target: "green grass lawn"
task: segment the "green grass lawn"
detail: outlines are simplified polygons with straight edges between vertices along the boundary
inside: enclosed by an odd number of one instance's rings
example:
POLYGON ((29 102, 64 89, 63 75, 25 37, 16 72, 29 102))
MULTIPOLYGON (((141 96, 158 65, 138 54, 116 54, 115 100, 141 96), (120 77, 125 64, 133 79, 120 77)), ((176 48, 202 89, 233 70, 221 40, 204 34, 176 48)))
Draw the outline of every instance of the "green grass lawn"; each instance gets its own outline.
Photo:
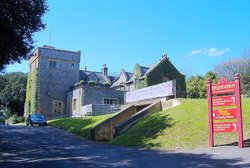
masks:
MULTIPOLYGON (((150 114, 142 119, 122 135, 108 142, 109 144, 151 148, 164 149, 174 149, 178 148, 185 149, 190 149, 198 147, 207 147, 208 143, 208 124, 207 99, 181 99, 182 104, 174 108, 150 114)), ((90 116, 83 118, 63 118, 49 121, 49 125, 66 130, 79 136, 85 138, 90 138, 90 129, 97 124, 113 115, 112 113, 111 115, 95 116, 90 116)), ((242 99, 243 111, 244 140, 247 140, 247 146, 250 146, 250 99, 242 99)), ((230 144, 237 141, 237 137, 236 133, 216 133, 215 138, 215 145, 230 144)))
POLYGON ((66 130, 67 131, 77 135, 84 138, 90 138, 90 131, 92 127, 106 119, 114 115, 115 114, 107 114, 109 115, 93 116, 89 116, 82 118, 62 118, 48 121, 48 125, 54 127, 66 130))
MULTIPOLYGON (((123 145, 141 147, 155 148, 166 149, 174 149, 178 148, 185 149, 190 149, 198 147, 207 147, 208 141, 208 123, 207 100, 205 99, 202 100, 198 99, 181 99, 182 105, 168 110, 162 111, 148 115, 132 127, 126 132, 122 135, 114 139, 109 142, 110 144, 119 145, 123 145)), ((250 99, 242 99, 243 109, 244 135, 244 139, 248 139, 249 144, 250 132, 250 99)), ((232 143, 237 141, 236 133, 216 133, 215 138, 215 145, 228 144, 232 143)))

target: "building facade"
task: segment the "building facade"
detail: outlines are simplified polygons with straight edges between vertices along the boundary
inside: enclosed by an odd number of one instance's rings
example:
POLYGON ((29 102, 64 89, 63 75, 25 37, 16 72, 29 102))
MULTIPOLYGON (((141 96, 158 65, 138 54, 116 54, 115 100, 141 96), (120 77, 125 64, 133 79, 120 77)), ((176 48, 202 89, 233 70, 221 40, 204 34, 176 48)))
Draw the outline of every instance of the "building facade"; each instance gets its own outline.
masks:
POLYGON ((75 86, 73 90, 68 94, 68 109, 71 116, 75 117, 79 117, 84 116, 89 114, 93 115, 99 113, 97 114, 102 114, 109 113, 114 105, 118 106, 124 103, 124 91, 117 90, 110 88, 112 84, 116 77, 110 76, 108 74, 108 69, 105 63, 100 72, 91 71, 85 70, 79 70, 79 82, 75 86), (97 109, 98 111, 94 110, 97 109))
POLYGON ((132 73, 121 70, 119 77, 110 76, 108 73, 108 68, 105 63, 99 72, 84 70, 80 70, 79 66, 81 53, 78 51, 72 51, 57 49, 50 46, 45 46, 41 47, 38 47, 29 58, 29 70, 27 85, 25 108, 25 112, 26 116, 32 113, 41 113, 48 119, 64 115, 79 116, 82 114, 86 115, 86 108, 90 105, 94 108, 105 112, 115 105, 120 105, 124 103, 124 96, 126 91, 130 91, 176 79, 177 87, 177 92, 185 92, 185 76, 178 71, 169 60, 168 56, 163 56, 159 61, 149 66, 141 66, 137 63, 132 73))
POLYGON ((70 90, 79 80, 79 71, 80 55, 81 55, 80 51, 75 52, 71 51, 56 49, 54 47, 46 46, 42 46, 44 47, 39 47, 34 51, 29 60, 29 66, 30 70, 28 76, 27 88, 26 97, 26 114, 35 113, 40 112, 48 118, 52 118, 58 116, 63 115, 67 113, 66 104, 67 106, 67 94, 70 90))
POLYGON ((117 90, 130 91, 150 86, 158 84, 164 82, 172 80, 176 80, 176 89, 177 97, 185 97, 186 86, 185 81, 185 75, 181 74, 170 61, 167 55, 163 55, 161 59, 154 63, 148 66, 141 66, 138 64, 135 65, 133 73, 131 73, 127 72, 123 69, 118 77, 111 86, 111 88, 113 88, 117 90))

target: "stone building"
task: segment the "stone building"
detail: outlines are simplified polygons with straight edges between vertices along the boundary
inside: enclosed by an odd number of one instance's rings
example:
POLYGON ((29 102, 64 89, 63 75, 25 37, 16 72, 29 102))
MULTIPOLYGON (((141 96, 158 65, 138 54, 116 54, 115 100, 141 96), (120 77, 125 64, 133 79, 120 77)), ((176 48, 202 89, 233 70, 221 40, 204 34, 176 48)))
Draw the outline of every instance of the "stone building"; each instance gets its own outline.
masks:
POLYGON ((176 80, 176 86, 178 97, 184 97, 185 95, 186 88, 185 81, 185 75, 181 74, 170 61, 167 55, 163 55, 161 59, 156 62, 155 63, 148 66, 141 66, 138 64, 135 65, 133 73, 131 73, 127 72, 123 69, 118 77, 111 86, 111 88, 113 88, 117 90, 130 91, 150 86, 154 85, 171 80, 176 80))
POLYGON ((86 115, 91 104, 92 112, 96 109, 101 112, 107 112, 112 109, 116 105, 124 104, 124 96, 125 92, 161 83, 166 81, 175 79, 177 84, 177 92, 185 92, 185 76, 180 73, 173 65, 170 61, 168 57, 164 56, 157 62, 149 66, 141 66, 136 63, 133 73, 122 70, 118 77, 108 75, 108 68, 105 63, 100 72, 88 71, 87 69, 83 70, 79 68, 81 52, 79 51, 72 51, 57 49, 50 46, 43 46, 36 49, 30 57, 29 62, 29 66, 30 70, 28 75, 26 96, 25 111, 26 116, 31 113, 41 113, 48 118, 52 118, 65 115, 78 116, 86 115))
POLYGON ((43 46, 36 49, 30 57, 29 62, 29 66, 30 70, 28 76, 26 97, 25 110, 26 115, 33 113, 41 113, 48 118, 52 118, 64 115, 68 115, 78 107, 90 104, 120 104, 123 102, 124 94, 123 92, 112 89, 110 87, 115 77, 109 76, 107 67, 105 64, 100 72, 87 71, 79 70, 80 56, 81 55, 80 50, 76 52, 58 49, 50 46, 43 46), (76 97, 76 93, 82 93, 81 97, 76 97), (81 103, 77 102, 81 101, 81 103))
POLYGON ((80 76, 79 81, 76 85, 74 89, 68 95, 68 112, 74 117, 78 117, 90 114, 95 115, 93 114, 107 113, 111 111, 114 105, 119 105, 123 104, 124 100, 124 91, 115 90, 110 88, 110 87, 113 82, 115 77, 108 75, 108 69, 105 63, 101 71, 102 72, 97 72, 84 70, 80 70, 80 76))
POLYGON ((39 112, 43 114, 48 118, 52 118, 58 116, 66 114, 67 94, 74 85, 79 79, 79 71, 80 55, 81 55, 80 51, 75 52, 71 51, 56 49, 50 46, 43 46, 36 49, 30 57, 29 62, 29 66, 30 70, 28 76, 26 99, 26 114, 35 113, 39 112))

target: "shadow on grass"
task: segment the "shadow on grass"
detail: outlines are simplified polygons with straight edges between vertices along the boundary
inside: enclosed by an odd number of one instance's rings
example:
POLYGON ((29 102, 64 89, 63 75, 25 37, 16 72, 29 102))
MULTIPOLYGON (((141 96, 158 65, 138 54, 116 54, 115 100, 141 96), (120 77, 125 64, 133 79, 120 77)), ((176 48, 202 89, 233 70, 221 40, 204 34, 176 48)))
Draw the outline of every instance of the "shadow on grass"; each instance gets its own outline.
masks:
POLYGON ((200 154, 176 152, 166 152, 153 150, 129 148, 127 147, 113 146, 102 144, 97 144, 91 141, 87 141, 80 139, 73 135, 50 127, 33 127, 18 126, 14 127, 0 127, 0 166, 4 168, 7 167, 51 167, 55 168, 68 167, 105 168, 121 168, 128 167, 139 168, 143 167, 158 168, 180 168, 184 167, 191 168, 217 168, 221 167, 232 168, 236 167, 245 168, 250 167, 250 163, 249 160, 241 158, 227 158, 217 157, 212 154, 208 154, 204 153, 200 154))
POLYGON ((158 146, 158 145, 154 143, 150 143, 149 140, 154 139, 156 139, 166 128, 170 128, 176 124, 173 120, 168 114, 163 115, 159 114, 155 114, 154 116, 150 115, 151 116, 147 116, 140 121, 134 125, 121 135, 110 141, 109 144, 118 145, 136 146, 143 147, 149 147, 158 146))

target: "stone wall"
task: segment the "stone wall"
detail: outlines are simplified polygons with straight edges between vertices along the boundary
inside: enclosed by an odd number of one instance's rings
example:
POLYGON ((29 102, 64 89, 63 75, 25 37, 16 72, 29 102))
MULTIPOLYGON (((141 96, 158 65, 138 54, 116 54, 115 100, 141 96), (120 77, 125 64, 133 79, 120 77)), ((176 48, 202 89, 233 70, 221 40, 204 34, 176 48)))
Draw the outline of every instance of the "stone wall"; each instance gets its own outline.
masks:
POLYGON ((72 112, 72 116, 77 117, 81 117, 82 106, 83 106, 81 102, 82 102, 82 88, 78 88, 78 89, 73 90, 72 102, 71 104, 73 105, 71 106, 72 112))
POLYGON ((37 70, 38 64, 38 50, 39 49, 35 50, 31 57, 29 59, 29 73, 32 73, 36 68, 37 70))
POLYGON ((104 99, 115 99, 120 102, 119 103, 123 103, 124 97, 124 91, 120 91, 106 88, 84 88, 82 92, 83 99, 82 100, 82 105, 93 104, 104 104, 104 99))
POLYGON ((37 106, 42 109, 42 113, 48 118, 52 118, 58 116, 63 115, 67 113, 67 94, 70 90, 70 87, 74 85, 78 81, 79 77, 79 72, 80 52, 75 52, 44 47, 39 47, 38 50, 38 95, 37 106), (62 101, 62 113, 54 113, 53 108, 53 101, 62 101), (56 62, 55 65, 49 62, 56 62))
POLYGON ((92 104, 91 111, 87 110, 89 111, 89 115, 99 115, 109 113, 112 111, 112 107, 116 104, 121 105, 119 104, 123 103, 125 93, 122 91, 115 90, 103 87, 93 87, 79 86, 73 90, 72 93, 72 99, 70 100, 72 105, 68 108, 72 108, 72 116, 76 117, 80 117, 88 114, 84 111, 86 111, 86 106, 92 104), (114 104, 105 104, 104 99, 112 99, 116 101, 114 104))
POLYGON ((80 107, 80 111, 75 111, 70 115, 73 117, 77 117, 94 116, 103 115, 113 113, 120 111, 121 107, 121 105, 117 105, 103 104, 91 104, 83 106, 80 107))

